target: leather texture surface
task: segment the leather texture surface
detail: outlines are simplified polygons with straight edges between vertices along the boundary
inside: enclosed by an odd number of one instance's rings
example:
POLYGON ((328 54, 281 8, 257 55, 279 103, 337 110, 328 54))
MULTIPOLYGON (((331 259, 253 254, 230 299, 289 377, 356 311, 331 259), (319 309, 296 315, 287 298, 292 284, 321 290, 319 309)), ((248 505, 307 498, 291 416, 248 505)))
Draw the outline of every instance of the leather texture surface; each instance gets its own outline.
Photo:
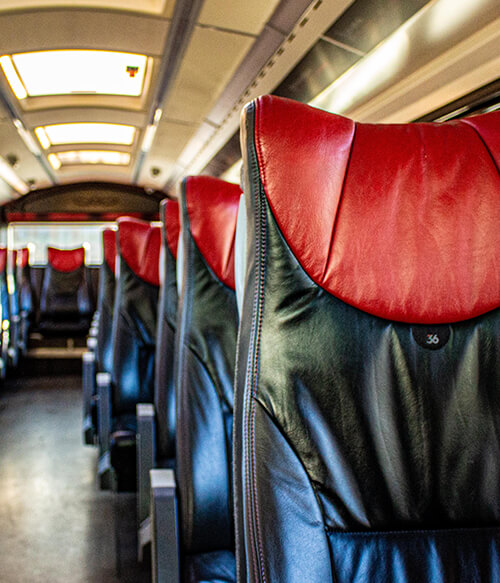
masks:
POLYGON ((207 177, 189 177, 183 181, 180 195, 183 244, 183 286, 179 301, 179 314, 176 343, 177 407, 177 436, 176 445, 177 481, 180 500, 181 547, 186 554, 205 553, 211 551, 232 551, 234 547, 231 484, 232 423, 233 409, 233 383, 238 319, 234 289, 225 283, 234 279, 234 270, 227 263, 232 252, 240 191, 231 184, 218 180, 208 179, 211 190, 206 189, 207 177), (205 241, 203 249, 210 243, 209 260, 198 245, 201 240, 205 241), (216 274, 225 273, 225 282, 216 274), (196 191, 199 184, 201 189, 199 198, 196 191), (194 201, 198 201, 198 206, 193 211, 194 201), (216 225, 208 223, 212 216, 216 225), (215 236, 222 240, 215 243, 215 236))
POLYGON ((159 256, 161 244, 161 231, 160 227, 153 227, 146 221, 129 217, 122 217, 117 220, 117 224, 119 229, 120 251, 121 258, 127 263, 130 268, 138 277, 154 286, 159 286, 159 256))
POLYGON ((84 247, 81 247, 73 249, 61 249, 49 246, 47 249, 48 264, 58 271, 67 272, 72 272, 82 266, 85 260, 85 251, 84 247))
MULTIPOLYGON (((340 299, 313 280, 302 264, 304 255, 302 226, 298 224, 298 240, 289 224, 285 233, 268 184, 262 188, 262 163, 255 142, 265 138, 258 114, 259 107, 288 110, 288 103, 260 99, 246 110, 243 136, 247 214, 247 273, 239 340, 235 403, 235 485, 238 551, 238 580, 266 582, 351 583, 454 583, 499 581, 500 560, 500 441, 498 429, 500 414, 500 303, 478 317, 472 301, 469 316, 462 308, 461 321, 429 324, 384 319, 340 299)), ((470 195, 467 180, 449 195, 455 201, 448 207, 426 198, 426 211, 411 229, 426 230, 444 215, 470 213, 470 195)), ((298 217, 309 216, 308 202, 298 189, 288 191, 287 203, 298 217)), ((458 274, 462 274, 464 258, 473 261, 460 232, 456 232, 458 274)), ((441 180, 460 185, 461 157, 456 165, 453 157, 441 180)), ((265 153, 268 162, 288 142, 285 136, 265 153)), ((413 309, 395 289, 393 312, 399 312, 398 302, 413 309)), ((397 205, 388 222, 408 220, 397 205)), ((394 198, 393 190, 380 187, 379 198, 394 198)), ((335 212, 338 230, 345 215, 335 212)), ((498 246, 497 235, 490 232, 492 247, 498 246)), ((381 291, 376 281, 370 289, 374 295, 381 291)), ((327 195, 311 188, 318 200, 327 195)), ((342 205, 348 205, 346 189, 342 196, 342 205)), ((475 247, 475 237, 470 237, 467 245, 475 247)), ((407 249, 415 254, 419 261, 420 249, 407 249)), ((411 147, 426 148, 423 140, 411 147)), ((490 273, 494 288, 497 273, 490 273)), ((453 241, 445 242, 444 255, 453 241)), ((407 194, 405 182, 400 197, 407 194)))
POLYGON ((160 215, 163 222, 169 226, 166 232, 166 244, 174 258, 177 259, 177 249, 180 229, 179 206, 178 202, 173 200, 167 200, 161 203, 160 215))
POLYGON ((158 281, 158 268, 161 238, 161 229, 147 222, 129 218, 124 218, 117 221, 118 227, 117 243, 118 263, 113 316, 112 341, 113 349, 112 368, 111 372, 113 385, 112 396, 112 411, 115 418, 115 424, 119 424, 121 415, 135 414, 136 403, 153 403, 154 363, 158 294, 158 286, 153 283, 158 281), (131 265, 140 266, 137 272, 132 269, 131 265))
POLYGON ((22 315, 32 321, 34 318, 34 292, 31 280, 29 258, 30 255, 29 248, 18 249, 15 271, 16 287, 18 298, 19 306, 22 315))
POLYGON ((236 574, 234 553, 230 551, 217 551, 209 553, 202 553, 195 555, 185 557, 183 583, 232 583, 236 581, 235 572, 236 574))
POLYGON ((20 267, 24 267, 29 264, 30 252, 29 248, 25 247, 17 250, 16 265, 20 267))
POLYGON ((116 229, 112 228, 107 228, 102 231, 103 258, 113 275, 115 274, 116 266, 116 258, 117 254, 116 247, 116 229))
POLYGON ((75 334, 85 334, 89 327, 92 314, 94 310, 94 304, 89 271, 84 262, 85 252, 84 247, 73 249, 61 249, 48 247, 48 263, 44 270, 40 299, 39 329, 44 333, 68 335, 75 334))
POLYGON ((113 355, 112 332, 113 312, 115 289, 116 245, 117 233, 115 229, 104 229, 102 233, 103 257, 103 261, 99 268, 99 278, 97 300, 98 322, 98 328, 96 354, 96 368, 98 372, 111 372, 113 355))
POLYGON ((3 320, 10 321, 10 306, 8 289, 7 282, 7 272, 8 250, 4 247, 0 247, 0 294, 1 318, 3 320))
POLYGON ((163 264, 164 275, 159 294, 158 323, 156 347, 154 400, 156 417, 157 452, 159 457, 170 459, 175 457, 175 430, 176 426, 175 403, 175 384, 174 367, 175 337, 177 325, 177 307, 178 303, 176 277, 176 266, 177 244, 180 229, 179 206, 178 202, 171 200, 164 200, 160 206, 160 215, 162 219, 164 251, 163 256, 163 264))
POLYGON ((359 123, 281 98, 266 96, 259 98, 255 126, 255 144, 264 189, 281 230, 304 269, 323 289, 350 304, 380 317, 407 322, 433 323, 458 321, 485 313, 498 305, 500 298, 500 245, 499 156, 500 111, 446 124, 372 125, 359 123), (291 191, 302 201, 304 212, 298 213, 288 200, 291 191))
POLYGON ((241 190, 239 186, 210 176, 198 176, 187 179, 185 199, 188 211, 193 223, 192 232, 193 238, 208 264, 218 278, 225 284, 234 290, 234 243, 236 224, 232 217, 237 216, 237 211, 241 190), (232 193, 229 198, 228 193, 232 193), (231 203, 227 203, 230 198, 231 203))

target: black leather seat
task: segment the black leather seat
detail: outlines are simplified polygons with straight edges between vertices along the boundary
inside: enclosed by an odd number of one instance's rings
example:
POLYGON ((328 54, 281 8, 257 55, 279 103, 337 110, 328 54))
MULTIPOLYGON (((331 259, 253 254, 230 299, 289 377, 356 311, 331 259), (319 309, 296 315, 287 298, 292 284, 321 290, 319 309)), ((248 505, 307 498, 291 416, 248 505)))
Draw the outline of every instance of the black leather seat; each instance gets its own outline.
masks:
POLYGON ((85 251, 84 247, 72 249, 60 249, 48 246, 48 263, 44 270, 40 301, 39 329, 45 335, 85 335, 88 331, 94 308, 90 277, 85 262, 85 251))
POLYGON ((15 275, 17 299, 19 310, 20 321, 19 346, 22 354, 25 354, 27 350, 30 330, 33 325, 35 320, 34 293, 31 278, 31 270, 29 261, 30 257, 30 251, 28 247, 17 250, 17 255, 15 267, 15 275))
POLYGON ((235 581, 234 546, 231 483, 231 466, 234 368, 238 319, 234 288, 234 239, 240 192, 239 186, 206 176, 185 178, 181 190, 181 211, 182 233, 177 256, 182 269, 176 356, 177 396, 176 472, 180 504, 180 541, 183 569, 182 580, 188 582, 216 582, 235 581))
POLYGON ((242 581, 301 583, 460 583, 500 581, 500 183, 500 111, 447 124, 365 125, 287 100, 265 96, 248 105, 243 116, 244 188, 247 207, 247 261, 238 355, 235 461, 240 577, 242 581))
POLYGON ((137 403, 153 403, 155 342, 159 283, 159 259, 161 244, 161 228, 139 219, 124 217, 117 220, 117 249, 118 261, 113 320, 112 343, 113 349, 111 379, 112 383, 111 406, 112 417, 111 438, 111 465, 115 470, 118 490, 135 489, 136 474, 135 453, 136 409, 137 403))
POLYGON ((0 375, 1 378, 5 378, 8 364, 9 364, 9 356, 8 352, 10 343, 10 303, 7 280, 8 249, 4 247, 0 247, 0 303, 1 315, 0 319, 1 327, 1 352, 0 375))
POLYGON ((116 237, 116 229, 107 228, 102 231, 103 260, 99 268, 99 279, 97 299, 97 342, 95 351, 96 359, 96 372, 111 372, 112 366, 112 329, 113 309, 115 293, 116 237))
POLYGON ((155 365, 154 400, 156 419, 156 442, 157 465, 161 467, 172 467, 175 456, 175 386, 174 367, 175 337, 177 325, 177 307, 178 301, 176 272, 177 250, 180 226, 178 201, 166 200, 161 203, 160 212, 163 228, 163 279, 160 289, 155 365))

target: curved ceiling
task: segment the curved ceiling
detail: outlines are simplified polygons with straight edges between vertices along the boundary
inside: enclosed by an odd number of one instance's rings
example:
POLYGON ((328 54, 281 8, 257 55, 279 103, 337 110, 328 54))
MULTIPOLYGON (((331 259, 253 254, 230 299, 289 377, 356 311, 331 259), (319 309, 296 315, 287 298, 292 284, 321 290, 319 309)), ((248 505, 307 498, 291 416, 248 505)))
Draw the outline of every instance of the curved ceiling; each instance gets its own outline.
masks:
POLYGON ((500 26, 499 0, 464 0, 450 10, 450 0, 392 0, 389 15, 386 0, 95 0, 4 0, 0 5, 0 171, 0 204, 33 190, 74 183, 103 181, 173 192, 177 180, 187 173, 222 172, 238 157, 237 129, 240 111, 245 102, 259 94, 275 91, 368 121, 410 121, 498 78, 500 26), (131 138, 114 145, 93 128, 83 144, 67 136, 57 124, 115 124, 132 127, 131 138), (35 82, 28 81, 29 65, 24 70, 24 52, 79 50, 53 65, 42 59, 34 65, 35 82), (86 50, 126 54, 123 61, 114 60, 109 71, 100 72, 106 60, 103 53, 81 53, 86 50), (17 97, 15 82, 8 78, 10 66, 31 95, 17 97), (127 95, 112 94, 114 77, 133 87, 127 95), (385 60, 383 80, 375 71, 376 50, 385 60), (58 95, 45 95, 53 75, 59 82, 58 95), (103 80, 103 95, 97 84, 98 76, 103 80), (3 167, 15 175, 5 178, 3 167))

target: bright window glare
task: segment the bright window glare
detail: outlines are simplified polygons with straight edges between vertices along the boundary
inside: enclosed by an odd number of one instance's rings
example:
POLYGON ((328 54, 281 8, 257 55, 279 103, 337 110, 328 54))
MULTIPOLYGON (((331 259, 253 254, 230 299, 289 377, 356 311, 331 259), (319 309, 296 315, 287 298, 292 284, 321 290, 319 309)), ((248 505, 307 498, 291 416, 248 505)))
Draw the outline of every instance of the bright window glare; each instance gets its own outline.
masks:
POLYGON ((12 58, 22 83, 31 97, 48 95, 83 94, 107 94, 133 96, 139 96, 142 91, 147 60, 146 56, 137 54, 116 52, 79 50, 56 50, 14 54, 12 58))
MULTIPOLYGON (((59 124, 44 126, 43 129, 51 145, 86 143, 105 143, 127 145, 131 145, 134 139, 135 131, 135 127, 126 125, 103 123, 70 123, 66 124, 59 124)), ((37 136, 41 133, 36 128, 35 133, 37 136)))
POLYGON ((73 151, 66 151, 55 154, 62 165, 87 164, 127 165, 130 161, 130 154, 125 152, 101 150, 77 150, 73 151))

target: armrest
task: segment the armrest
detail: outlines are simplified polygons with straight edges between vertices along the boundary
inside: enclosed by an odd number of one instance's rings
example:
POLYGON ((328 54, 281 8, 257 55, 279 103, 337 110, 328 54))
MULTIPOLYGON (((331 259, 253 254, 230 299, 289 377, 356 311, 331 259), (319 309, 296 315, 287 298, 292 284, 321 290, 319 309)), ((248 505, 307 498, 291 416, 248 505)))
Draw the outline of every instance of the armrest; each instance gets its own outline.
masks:
MULTIPOLYGON (((136 405, 137 424, 136 443, 138 488, 137 507, 139 529, 144 520, 148 518, 150 510, 150 470, 155 467, 156 457, 155 414, 154 405, 145 403, 136 405)), ((144 544, 150 540, 143 540, 144 544)))
POLYGON ((98 341, 96 336, 89 336, 87 339, 87 347, 88 351, 90 351, 95 352, 95 351, 97 347, 97 343, 98 341))
POLYGON ((110 444, 111 422, 111 374, 103 372, 97 374, 96 379, 97 385, 98 407, 98 429, 99 451, 100 456, 99 461, 98 471, 101 478, 101 485, 106 486, 111 468, 110 459, 110 444))
POLYGON ((82 379, 83 401, 83 435, 84 443, 88 445, 93 445, 95 441, 96 431, 92 421, 92 402, 96 391, 95 380, 95 354, 91 351, 87 351, 82 356, 82 379))
POLYGON ((177 510, 177 502, 175 476, 174 471, 169 469, 154 469, 150 471, 151 491, 151 501, 152 561, 153 583, 180 583, 179 562, 179 536, 177 510))

